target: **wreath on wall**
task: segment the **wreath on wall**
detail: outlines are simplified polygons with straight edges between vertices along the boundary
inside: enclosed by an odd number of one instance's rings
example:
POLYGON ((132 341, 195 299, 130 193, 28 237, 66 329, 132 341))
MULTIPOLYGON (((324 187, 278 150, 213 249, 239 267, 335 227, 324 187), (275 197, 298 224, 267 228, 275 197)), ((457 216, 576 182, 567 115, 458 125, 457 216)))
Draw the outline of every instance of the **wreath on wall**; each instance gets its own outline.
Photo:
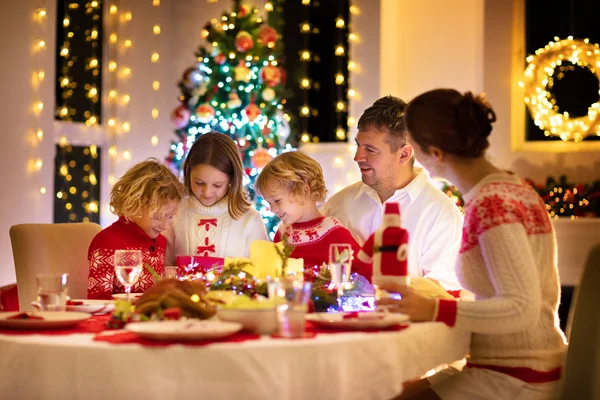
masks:
POLYGON ((559 137, 564 141, 572 141, 579 142, 589 136, 600 135, 600 102, 595 102, 589 106, 587 115, 579 117, 570 116, 568 112, 560 112, 555 96, 550 91, 554 84, 555 70, 563 64, 569 63, 589 70, 600 80, 600 45, 590 43, 588 39, 580 40, 569 37, 561 41, 557 38, 544 47, 536 50, 535 55, 528 56, 526 60, 528 64, 524 74, 524 81, 519 83, 525 90, 525 102, 536 125, 543 130, 546 136, 554 136, 559 137))

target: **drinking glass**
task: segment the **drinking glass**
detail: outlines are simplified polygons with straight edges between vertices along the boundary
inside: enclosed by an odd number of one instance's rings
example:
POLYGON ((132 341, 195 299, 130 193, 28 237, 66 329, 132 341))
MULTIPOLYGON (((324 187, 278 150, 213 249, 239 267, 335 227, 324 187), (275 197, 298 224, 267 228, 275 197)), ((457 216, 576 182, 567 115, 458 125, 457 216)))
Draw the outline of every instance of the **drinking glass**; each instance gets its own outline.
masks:
POLYGON ((65 311, 66 307, 68 287, 68 273, 44 273, 36 275, 36 279, 38 288, 38 300, 41 311, 65 311))
POLYGON ((164 272, 163 277, 166 279, 178 279, 178 267, 176 266, 165 266, 164 268, 164 272))
POLYGON ((308 303, 311 297, 311 283, 299 279, 287 278, 282 278, 277 285, 277 290, 275 291, 278 326, 278 332, 279 336, 288 338, 303 337, 305 332, 305 315, 308 310, 308 303))
POLYGON ((118 279, 125 288, 127 302, 130 301, 130 296, 131 288, 138 280, 142 272, 143 267, 142 254, 141 250, 116 250, 114 254, 114 263, 115 273, 118 279))
POLYGON ((350 244, 330 244, 329 251, 329 264, 332 281, 337 289, 339 303, 339 298, 343 296, 345 286, 348 281, 351 267, 352 257, 352 249, 350 244))

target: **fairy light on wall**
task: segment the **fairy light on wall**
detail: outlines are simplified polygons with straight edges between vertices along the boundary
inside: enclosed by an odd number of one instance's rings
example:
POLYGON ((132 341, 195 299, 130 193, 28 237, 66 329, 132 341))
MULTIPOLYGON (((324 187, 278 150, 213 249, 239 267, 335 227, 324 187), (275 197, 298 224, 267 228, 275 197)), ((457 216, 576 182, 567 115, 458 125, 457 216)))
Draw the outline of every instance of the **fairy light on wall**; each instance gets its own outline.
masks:
MULTIPOLYGON (((158 104, 160 97, 158 92, 160 88, 160 81, 158 78, 160 70, 160 66, 154 65, 160 62, 160 55, 159 51, 160 47, 160 42, 162 30, 158 20, 152 27, 152 32, 151 32, 153 39, 154 50, 151 51, 150 59, 151 63, 151 71, 157 76, 152 81, 152 86, 154 94, 153 99, 155 103, 150 112, 152 119, 157 120, 160 114, 158 104)), ((158 18, 160 15, 160 0, 151 0, 153 6, 155 10, 154 15, 158 18)), ((159 142, 158 136, 154 135, 149 139, 152 146, 157 146, 159 142)))
POLYGON ((88 126, 94 126, 100 123, 100 104, 102 80, 101 68, 102 50, 102 1, 94 0, 84 3, 64 0, 59 3, 58 26, 59 24, 58 63, 61 66, 57 69, 56 116, 58 120, 84 122, 88 126))
MULTIPOLYGON (((118 64, 119 52, 120 20, 121 18, 118 4, 118 0, 113 0, 108 7, 108 11, 106 15, 106 23, 108 35, 107 52, 108 67, 106 72, 108 81, 107 83, 108 92, 106 98, 106 112, 108 117, 106 127, 108 162, 108 179, 109 187, 112 187, 116 181, 116 168, 118 152, 117 143, 118 132, 121 125, 118 116, 118 107, 119 95, 118 86, 119 62, 118 64)), ((106 212, 110 211, 107 203, 106 212)))
MULTIPOLYGON (((134 44, 131 38, 128 37, 128 32, 127 28, 134 17, 130 10, 125 10, 118 15, 119 25, 119 40, 123 35, 118 51, 120 60, 116 69, 119 89, 116 94, 117 102, 119 106, 120 124, 117 125, 117 134, 126 134, 130 132, 132 128, 131 120, 130 122, 126 116, 129 114, 129 105, 132 98, 127 89, 133 73, 131 67, 127 66, 123 61, 128 54, 134 49, 134 44)), ((121 157, 125 158, 123 152, 121 157)))
POLYGON ((346 20, 349 10, 344 9, 345 5, 344 1, 338 0, 339 7, 338 16, 335 21, 337 42, 334 48, 336 63, 336 71, 334 79, 336 86, 336 93, 337 97, 336 104, 336 115, 337 125, 335 135, 337 141, 346 141, 348 129, 347 126, 347 109, 349 80, 348 73, 347 58, 348 50, 345 46, 349 39, 349 21, 346 20))
MULTIPOLYGON (((302 91, 302 105, 300 108, 299 117, 300 121, 299 126, 301 132, 300 139, 303 143, 309 143, 312 139, 312 135, 308 132, 309 122, 311 111, 309 104, 309 94, 313 84, 308 75, 309 73, 309 63, 311 62, 312 56, 309 49, 310 43, 310 36, 312 32, 312 28, 310 22, 307 20, 300 24, 300 30, 303 40, 303 48, 300 52, 300 60, 303 64, 303 71, 302 76, 299 81, 299 85, 302 91)), ((310 1, 303 1, 302 4, 306 6, 310 7, 310 1)))
MULTIPOLYGON (((31 129, 31 142, 34 148, 39 149, 40 145, 44 138, 44 132, 41 126, 41 115, 44 105, 40 95, 40 88, 46 77, 46 73, 43 67, 42 56, 47 49, 46 42, 46 32, 47 10, 44 2, 40 2, 40 7, 34 10, 33 17, 35 38, 33 42, 34 66, 32 73, 32 86, 34 102, 32 107, 32 111, 35 117, 33 120, 35 127, 31 129)), ((28 162, 28 170, 33 173, 36 173, 39 181, 39 173, 43 166, 43 161, 39 154, 39 150, 33 153, 31 158, 28 162)), ((39 191, 42 195, 46 194, 47 190, 43 185, 40 185, 39 191)))

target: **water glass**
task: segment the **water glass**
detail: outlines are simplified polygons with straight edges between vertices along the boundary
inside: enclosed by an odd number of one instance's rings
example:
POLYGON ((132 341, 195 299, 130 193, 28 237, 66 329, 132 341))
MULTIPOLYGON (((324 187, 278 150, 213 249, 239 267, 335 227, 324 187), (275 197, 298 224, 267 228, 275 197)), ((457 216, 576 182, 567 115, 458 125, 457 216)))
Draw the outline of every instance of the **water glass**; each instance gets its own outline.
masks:
POLYGON ((138 281, 143 269, 143 259, 141 250, 116 250, 114 254, 114 265, 115 273, 118 279, 125 288, 125 290, 127 301, 130 301, 130 297, 131 287, 138 281))
POLYGON ((38 300, 41 311, 65 311, 68 293, 68 273, 44 273, 36 275, 36 278, 38 290, 38 300))
POLYGON ((352 260, 352 253, 353 251, 350 244, 331 244, 329 250, 329 266, 332 279, 332 283, 336 286, 338 294, 338 301, 339 303, 339 298, 343 296, 345 286, 349 278, 352 260))
POLYGON ((164 271, 163 278, 166 279, 178 279, 178 267, 176 266, 166 266, 164 267, 164 271))
POLYGON ((290 338, 303 337, 305 332, 305 315, 308 309, 308 303, 311 297, 311 283, 296 279, 282 278, 276 286, 275 295, 277 306, 278 332, 279 336, 290 338))

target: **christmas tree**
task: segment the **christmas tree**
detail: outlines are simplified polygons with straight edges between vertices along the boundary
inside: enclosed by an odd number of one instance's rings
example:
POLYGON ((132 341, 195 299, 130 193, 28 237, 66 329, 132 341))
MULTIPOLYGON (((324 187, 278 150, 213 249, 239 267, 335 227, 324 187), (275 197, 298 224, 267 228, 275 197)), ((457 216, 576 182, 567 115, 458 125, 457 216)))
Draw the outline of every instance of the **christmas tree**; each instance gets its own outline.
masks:
POLYGON ((290 138, 289 117, 284 111, 285 81, 286 74, 282 66, 282 47, 280 37, 276 29, 264 22, 256 8, 234 1, 233 11, 207 23, 202 31, 202 36, 210 45, 200 47, 196 53, 198 63, 184 71, 179 85, 181 92, 179 105, 173 110, 172 117, 179 140, 171 144, 170 153, 167 159, 175 170, 180 171, 189 149, 198 136, 211 131, 215 131, 228 135, 236 141, 241 153, 247 178, 246 187, 261 214, 272 238, 278 219, 268 210, 266 202, 255 194, 254 183, 259 172, 273 157, 283 150, 292 148, 288 142, 290 138))

